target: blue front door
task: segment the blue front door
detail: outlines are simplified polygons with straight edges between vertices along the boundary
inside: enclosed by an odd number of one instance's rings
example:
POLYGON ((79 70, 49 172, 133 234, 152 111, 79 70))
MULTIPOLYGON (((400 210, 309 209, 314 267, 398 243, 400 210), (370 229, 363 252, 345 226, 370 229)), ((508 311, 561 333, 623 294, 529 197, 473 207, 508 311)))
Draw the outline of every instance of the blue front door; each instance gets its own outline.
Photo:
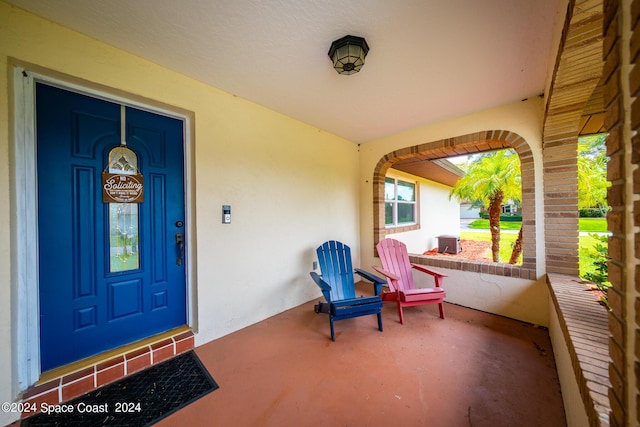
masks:
POLYGON ((41 370, 45 371, 186 324, 186 287, 184 253, 184 136, 183 121, 129 107, 124 108, 126 128, 126 145, 121 144, 122 105, 38 83, 36 87, 39 277, 41 370), (120 171, 127 173, 141 173, 144 181, 144 201, 140 203, 103 203, 103 171, 120 171))

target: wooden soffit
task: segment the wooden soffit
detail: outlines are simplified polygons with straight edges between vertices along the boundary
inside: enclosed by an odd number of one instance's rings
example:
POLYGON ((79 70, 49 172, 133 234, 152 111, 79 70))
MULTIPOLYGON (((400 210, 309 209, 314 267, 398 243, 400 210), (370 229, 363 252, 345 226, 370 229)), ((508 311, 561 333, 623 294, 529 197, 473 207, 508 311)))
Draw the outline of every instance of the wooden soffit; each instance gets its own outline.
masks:
POLYGON ((602 0, 569 0, 568 14, 563 31, 560 47, 547 100, 543 129, 543 136, 545 143, 575 137, 581 134, 599 133, 605 131, 602 95, 602 89, 599 85, 602 76, 603 60, 602 50, 603 40, 603 9, 602 0))
POLYGON ((393 164, 392 168, 401 171, 452 187, 465 173, 452 163, 444 159, 430 160, 418 155, 412 158, 400 161, 393 164))
POLYGON ((579 128, 579 136, 603 133, 607 131, 604 124, 605 114, 603 95, 603 86, 598 83, 590 99, 587 103, 581 117, 579 128))

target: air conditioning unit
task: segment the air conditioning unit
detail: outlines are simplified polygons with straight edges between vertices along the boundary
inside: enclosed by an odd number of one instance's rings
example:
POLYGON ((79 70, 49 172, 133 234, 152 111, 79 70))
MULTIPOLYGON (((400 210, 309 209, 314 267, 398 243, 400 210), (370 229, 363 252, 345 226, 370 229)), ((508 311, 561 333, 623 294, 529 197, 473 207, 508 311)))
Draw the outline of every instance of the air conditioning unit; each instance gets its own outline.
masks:
POLYGON ((458 254, 461 250, 460 242, 460 238, 456 236, 446 235, 437 236, 438 242, 438 252, 441 253, 458 254))

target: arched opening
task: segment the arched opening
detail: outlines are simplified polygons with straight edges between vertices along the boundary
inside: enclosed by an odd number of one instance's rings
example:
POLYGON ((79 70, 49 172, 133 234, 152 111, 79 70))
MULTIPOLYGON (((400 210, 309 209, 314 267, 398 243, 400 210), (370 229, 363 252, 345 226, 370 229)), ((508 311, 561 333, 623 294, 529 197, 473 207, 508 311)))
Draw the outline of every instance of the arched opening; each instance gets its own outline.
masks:
POLYGON ((385 223, 385 179, 388 171, 395 164, 407 159, 424 160, 435 160, 462 155, 479 153, 501 149, 510 148, 516 152, 520 159, 522 175, 522 225, 523 229, 522 256, 522 266, 504 265, 496 263, 453 260, 446 260, 430 257, 418 257, 420 263, 447 268, 484 272, 501 275, 535 279, 536 273, 536 238, 534 183, 534 166, 533 155, 527 142, 519 135, 513 132, 504 130, 489 130, 435 141, 394 151, 382 157, 375 167, 373 185, 374 245, 391 234, 407 230, 387 227, 385 223))

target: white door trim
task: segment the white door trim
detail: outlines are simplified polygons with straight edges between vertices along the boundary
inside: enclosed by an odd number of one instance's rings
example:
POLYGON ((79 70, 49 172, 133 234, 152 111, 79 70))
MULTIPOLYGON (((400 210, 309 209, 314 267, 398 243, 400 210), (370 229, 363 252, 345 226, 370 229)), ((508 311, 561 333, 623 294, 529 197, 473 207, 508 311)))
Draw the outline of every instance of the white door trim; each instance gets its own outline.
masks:
POLYGON ((15 264, 12 294, 17 296, 12 301, 13 332, 17 343, 12 347, 14 364, 14 369, 17 369, 18 391, 22 391, 38 380, 40 373, 39 340, 38 262, 37 229, 37 177, 35 165, 35 102, 33 78, 21 68, 15 67, 13 75, 15 110, 14 134, 15 138, 15 192, 16 196, 15 211, 12 216, 15 223, 15 245, 13 249, 15 264))

